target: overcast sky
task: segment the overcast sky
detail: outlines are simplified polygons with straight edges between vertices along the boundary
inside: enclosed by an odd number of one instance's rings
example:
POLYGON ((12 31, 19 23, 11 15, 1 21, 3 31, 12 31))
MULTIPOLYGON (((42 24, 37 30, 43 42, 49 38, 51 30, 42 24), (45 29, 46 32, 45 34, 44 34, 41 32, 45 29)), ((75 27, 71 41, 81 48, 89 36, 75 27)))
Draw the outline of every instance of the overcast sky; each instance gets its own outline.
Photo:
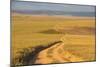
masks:
POLYGON ((13 1, 11 5, 13 11, 14 10, 22 10, 20 11, 24 10, 28 10, 32 11, 37 10, 45 10, 56 11, 60 11, 73 12, 95 12, 95 6, 88 6, 84 5, 86 6, 79 5, 75 5, 61 4, 48 3, 34 2, 25 2, 17 1, 13 1))

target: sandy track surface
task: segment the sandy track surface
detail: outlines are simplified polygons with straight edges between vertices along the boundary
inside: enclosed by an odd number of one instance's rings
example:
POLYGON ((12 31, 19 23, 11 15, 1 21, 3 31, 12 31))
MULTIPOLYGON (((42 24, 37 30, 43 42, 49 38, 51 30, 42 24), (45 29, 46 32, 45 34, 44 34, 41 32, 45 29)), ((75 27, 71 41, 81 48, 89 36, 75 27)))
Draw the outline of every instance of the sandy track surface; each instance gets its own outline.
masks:
POLYGON ((39 64, 42 63, 42 64, 51 63, 52 61, 52 59, 48 57, 47 56, 48 51, 55 48, 61 44, 57 44, 53 46, 51 46, 51 47, 44 50, 40 52, 38 56, 38 61, 37 59, 35 63, 37 64, 38 62, 39 64))
POLYGON ((71 62, 83 61, 83 59, 79 57, 73 55, 67 51, 64 51, 63 49, 64 43, 62 42, 63 43, 59 43, 55 44, 52 46, 46 49, 41 51, 38 56, 36 61, 35 64, 45 64, 54 63, 58 63, 71 62))

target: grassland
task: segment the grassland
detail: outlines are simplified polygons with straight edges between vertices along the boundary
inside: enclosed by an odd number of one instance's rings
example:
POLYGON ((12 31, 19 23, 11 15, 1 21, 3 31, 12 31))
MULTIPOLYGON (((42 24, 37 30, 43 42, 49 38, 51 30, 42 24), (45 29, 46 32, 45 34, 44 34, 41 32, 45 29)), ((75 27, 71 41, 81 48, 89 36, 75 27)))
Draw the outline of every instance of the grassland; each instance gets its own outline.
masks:
MULTIPOLYGON (((51 43, 57 41, 61 41, 65 44, 62 47, 65 52, 64 55, 67 51, 68 52, 74 55, 74 56, 81 57, 85 60, 82 61, 94 61, 95 59, 95 18, 93 17, 77 17, 73 16, 75 17, 69 16, 70 17, 66 16, 67 17, 63 16, 50 16, 42 15, 44 16, 34 15, 25 15, 17 14, 13 14, 12 17, 12 58, 16 58, 18 55, 18 51, 19 51, 24 48, 35 47, 40 45, 45 46, 46 46, 51 43)), ((55 54, 53 57, 56 56, 55 54)))

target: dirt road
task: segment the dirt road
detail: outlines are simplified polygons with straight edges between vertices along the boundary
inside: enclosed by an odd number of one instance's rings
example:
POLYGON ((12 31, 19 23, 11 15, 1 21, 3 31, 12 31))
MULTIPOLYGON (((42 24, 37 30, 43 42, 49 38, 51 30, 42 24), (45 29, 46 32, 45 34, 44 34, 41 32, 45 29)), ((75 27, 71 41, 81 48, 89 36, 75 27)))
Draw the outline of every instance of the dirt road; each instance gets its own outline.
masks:
POLYGON ((35 64, 45 64, 54 63, 58 63, 71 62, 83 61, 83 59, 79 57, 73 55, 67 51, 64 51, 63 49, 64 43, 62 42, 60 43, 54 44, 54 45, 48 48, 43 50, 39 53, 36 61, 35 64))

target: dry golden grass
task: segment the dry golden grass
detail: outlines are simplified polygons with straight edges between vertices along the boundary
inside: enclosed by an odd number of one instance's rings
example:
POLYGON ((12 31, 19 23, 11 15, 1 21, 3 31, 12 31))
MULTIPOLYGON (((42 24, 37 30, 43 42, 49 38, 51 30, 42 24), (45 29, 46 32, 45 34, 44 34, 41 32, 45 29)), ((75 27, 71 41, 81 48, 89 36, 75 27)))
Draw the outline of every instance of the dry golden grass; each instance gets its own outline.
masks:
POLYGON ((16 14, 14 15, 13 13, 12 18, 12 56, 13 54, 12 58, 14 58, 18 56, 18 54, 17 52, 24 48, 35 47, 39 45, 43 45, 44 46, 49 45, 47 44, 53 42, 57 41, 62 40, 64 44, 64 48, 63 48, 64 50, 69 52, 76 56, 82 57, 84 60, 85 61, 91 61, 95 60, 95 18, 91 17, 73 17, 57 16, 47 16, 43 15, 45 16, 32 15, 34 16, 30 15, 24 15, 16 14))
POLYGON ((84 60, 85 61, 94 61, 95 59, 95 36, 91 35, 65 35, 65 36, 60 39, 65 43, 65 44, 63 48, 67 51, 68 51, 74 55, 82 57, 84 60))

